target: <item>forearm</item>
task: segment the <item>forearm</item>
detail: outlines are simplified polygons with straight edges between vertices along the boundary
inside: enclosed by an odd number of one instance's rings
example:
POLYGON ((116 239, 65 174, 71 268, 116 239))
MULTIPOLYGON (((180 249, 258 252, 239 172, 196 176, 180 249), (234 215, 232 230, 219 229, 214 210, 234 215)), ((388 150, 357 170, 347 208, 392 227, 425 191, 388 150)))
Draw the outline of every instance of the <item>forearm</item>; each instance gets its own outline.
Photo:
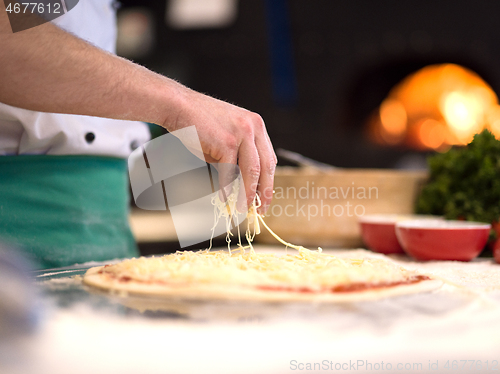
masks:
POLYGON ((146 121, 163 125, 170 115, 175 117, 179 106, 178 101, 182 99, 182 92, 187 89, 174 81, 154 73, 136 64, 103 51, 49 23, 15 34, 5 31, 9 28, 6 12, 0 9, 0 102, 26 109, 49 112, 89 115, 119 119, 146 121))

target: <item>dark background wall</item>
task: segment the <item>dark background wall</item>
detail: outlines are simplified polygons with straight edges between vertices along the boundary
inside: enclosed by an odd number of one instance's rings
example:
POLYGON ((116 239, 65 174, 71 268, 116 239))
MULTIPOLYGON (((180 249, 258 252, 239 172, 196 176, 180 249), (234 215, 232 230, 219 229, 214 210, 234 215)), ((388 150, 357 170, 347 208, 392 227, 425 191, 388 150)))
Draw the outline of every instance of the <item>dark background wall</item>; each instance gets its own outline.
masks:
POLYGON ((367 117, 384 99, 391 87, 412 72, 430 63, 453 62, 471 68, 490 84, 496 92, 500 92, 500 2, 496 0, 465 1, 449 0, 253 0, 239 0, 237 20, 230 26, 222 29, 174 30, 165 24, 166 0, 123 0, 123 9, 138 6, 150 8, 155 20, 155 44, 151 53, 136 61, 154 70, 179 80, 194 89, 231 102, 262 114, 274 146, 295 151, 324 162, 346 167, 394 167, 401 158, 417 152, 408 149, 388 148, 373 144, 365 135, 363 124, 367 117))

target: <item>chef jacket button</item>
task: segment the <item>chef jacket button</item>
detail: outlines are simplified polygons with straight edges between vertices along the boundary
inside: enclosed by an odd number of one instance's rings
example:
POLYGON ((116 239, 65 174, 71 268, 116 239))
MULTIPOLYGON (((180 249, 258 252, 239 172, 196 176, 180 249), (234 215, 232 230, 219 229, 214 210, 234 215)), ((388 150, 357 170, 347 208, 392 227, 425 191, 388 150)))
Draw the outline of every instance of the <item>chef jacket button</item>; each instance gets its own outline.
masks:
POLYGON ((138 148, 139 146, 139 142, 137 140, 133 140, 130 144, 130 147, 132 151, 138 148))
POLYGON ((95 134, 91 132, 87 132, 89 133, 86 133, 85 138, 86 142, 90 144, 95 140, 95 134))

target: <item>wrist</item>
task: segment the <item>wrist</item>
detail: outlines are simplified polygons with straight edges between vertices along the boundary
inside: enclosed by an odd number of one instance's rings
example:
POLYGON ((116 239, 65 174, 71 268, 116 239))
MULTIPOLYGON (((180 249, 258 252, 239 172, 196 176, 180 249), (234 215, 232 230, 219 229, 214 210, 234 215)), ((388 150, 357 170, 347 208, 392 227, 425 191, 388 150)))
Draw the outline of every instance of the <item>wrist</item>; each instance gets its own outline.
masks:
POLYGON ((155 107, 160 109, 159 114, 159 118, 157 124, 163 127, 169 131, 174 131, 182 127, 182 123, 179 123, 179 118, 182 118, 181 114, 186 108, 188 101, 188 97, 190 89, 175 81, 169 78, 163 77, 163 81, 159 90, 158 104, 155 107))

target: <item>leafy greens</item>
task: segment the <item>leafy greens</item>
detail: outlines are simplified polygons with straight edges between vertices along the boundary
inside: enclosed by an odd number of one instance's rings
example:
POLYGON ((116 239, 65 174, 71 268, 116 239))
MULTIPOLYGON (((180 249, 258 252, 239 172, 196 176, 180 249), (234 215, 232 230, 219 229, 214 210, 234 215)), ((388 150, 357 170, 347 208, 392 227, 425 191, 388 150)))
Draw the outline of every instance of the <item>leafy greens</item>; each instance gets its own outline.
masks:
POLYGON ((470 221, 492 223, 500 221, 500 143, 491 132, 485 129, 482 133, 475 135, 473 141, 465 147, 454 147, 445 153, 431 156, 428 160, 430 171, 430 177, 429 181, 422 191, 417 202, 417 213, 427 214, 442 215, 449 219, 464 219, 470 221))

